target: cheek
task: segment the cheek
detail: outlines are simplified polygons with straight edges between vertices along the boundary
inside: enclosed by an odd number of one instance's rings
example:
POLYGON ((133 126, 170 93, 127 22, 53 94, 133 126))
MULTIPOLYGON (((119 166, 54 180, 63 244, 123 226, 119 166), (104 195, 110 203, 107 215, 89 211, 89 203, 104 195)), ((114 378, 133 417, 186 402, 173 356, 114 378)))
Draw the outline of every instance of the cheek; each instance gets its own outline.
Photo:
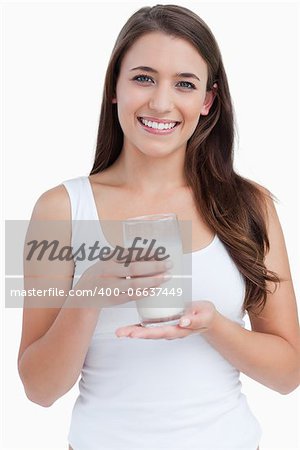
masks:
POLYGON ((199 120, 201 111, 200 108, 200 106, 194 107, 196 106, 191 105, 191 107, 185 110, 184 119, 186 123, 188 123, 191 127, 195 127, 197 124, 199 120))
POLYGON ((191 96, 191 98, 189 98, 185 99, 184 103, 182 103, 182 112, 184 116, 186 121, 191 122, 198 122, 200 116, 202 105, 202 99, 199 95, 199 97, 191 96))
POLYGON ((138 108, 145 103, 146 103, 149 95, 147 92, 147 89, 142 89, 138 87, 133 84, 123 83, 119 83, 116 90, 117 97, 120 109, 129 111, 129 109, 133 111, 138 108))
POLYGON ((147 103, 141 95, 136 94, 132 95, 132 92, 127 92, 120 97, 122 98, 118 98, 118 113, 120 122, 129 124, 129 123, 133 124, 136 116, 143 111, 145 112, 147 103))
POLYGON ((121 127, 124 133, 130 133, 130 131, 134 125, 135 118, 138 107, 137 101, 136 97, 132 96, 128 91, 117 97, 118 101, 117 104, 118 116, 121 127))
POLYGON ((127 128, 128 124, 132 121, 132 117, 133 109, 132 101, 129 95, 125 94, 127 95, 122 95, 122 98, 118 97, 118 101, 117 105, 118 113, 119 120, 122 128, 127 128))

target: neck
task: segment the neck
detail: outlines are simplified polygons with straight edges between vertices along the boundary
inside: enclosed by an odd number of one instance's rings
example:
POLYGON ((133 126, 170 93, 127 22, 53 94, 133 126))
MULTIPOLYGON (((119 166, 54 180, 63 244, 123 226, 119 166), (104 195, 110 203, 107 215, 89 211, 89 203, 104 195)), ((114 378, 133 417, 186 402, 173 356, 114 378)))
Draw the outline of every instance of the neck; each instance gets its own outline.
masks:
POLYGON ((121 183, 127 186, 128 189, 136 191, 137 189, 140 193, 151 194, 156 194, 179 188, 186 187, 187 184, 184 173, 184 168, 185 148, 179 149, 170 154, 163 156, 158 156, 146 155, 137 149, 124 146, 119 157, 114 165, 121 183))

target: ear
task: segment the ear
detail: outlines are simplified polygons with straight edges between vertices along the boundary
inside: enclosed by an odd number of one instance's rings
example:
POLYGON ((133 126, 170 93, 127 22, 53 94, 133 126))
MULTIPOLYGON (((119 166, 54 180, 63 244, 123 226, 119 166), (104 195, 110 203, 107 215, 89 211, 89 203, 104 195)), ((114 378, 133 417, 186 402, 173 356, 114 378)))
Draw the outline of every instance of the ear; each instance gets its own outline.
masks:
POLYGON ((208 114, 213 103, 214 99, 216 95, 217 88, 217 84, 215 82, 213 86, 211 89, 212 90, 207 91, 206 95, 201 111, 201 115, 208 115, 208 114))
POLYGON ((116 104, 117 103, 117 99, 115 98, 113 98, 112 101, 113 104, 116 104))

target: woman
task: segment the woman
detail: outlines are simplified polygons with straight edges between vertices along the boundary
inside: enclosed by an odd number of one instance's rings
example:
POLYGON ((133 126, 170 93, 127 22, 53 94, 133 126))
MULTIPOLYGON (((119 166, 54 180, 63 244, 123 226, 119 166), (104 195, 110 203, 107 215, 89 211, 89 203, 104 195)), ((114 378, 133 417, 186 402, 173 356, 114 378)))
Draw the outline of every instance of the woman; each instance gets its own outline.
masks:
MULTIPOLYGON (((79 396, 74 407, 69 437, 70 447, 75 450, 142 448, 149 449, 258 449, 261 433, 260 426, 250 410, 239 381, 239 371, 284 395, 298 387, 300 345, 296 303, 283 236, 270 193, 263 187, 236 174, 233 169, 233 113, 227 80, 219 49, 209 28, 197 15, 183 7, 158 5, 152 8, 142 8, 131 17, 120 32, 109 63, 105 83, 94 166, 90 176, 69 180, 42 195, 35 206, 29 232, 33 233, 33 224, 41 221, 66 223, 60 238, 61 245, 80 244, 72 221, 101 221, 102 225, 91 232, 90 239, 100 235, 102 242, 113 242, 109 222, 147 214, 175 212, 179 219, 192 221, 193 302, 177 325, 145 328, 138 326, 135 308, 123 308, 139 297, 112 296, 95 309, 70 295, 60 307, 24 309, 23 329, 19 355, 19 371, 29 400, 48 407, 70 389, 81 375, 79 396), (252 331, 244 330, 244 313, 250 316, 252 331)), ((127 268, 113 260, 91 264, 70 260, 44 264, 41 270, 33 261, 25 264, 25 287, 50 285, 50 281, 36 276, 57 269, 60 276, 56 284, 66 292, 72 287, 72 278, 79 280, 75 287, 82 289, 89 285, 119 287, 121 291, 160 285, 167 268, 163 262, 145 261, 134 262, 127 268)), ((50 227, 48 241, 53 236, 50 227)))

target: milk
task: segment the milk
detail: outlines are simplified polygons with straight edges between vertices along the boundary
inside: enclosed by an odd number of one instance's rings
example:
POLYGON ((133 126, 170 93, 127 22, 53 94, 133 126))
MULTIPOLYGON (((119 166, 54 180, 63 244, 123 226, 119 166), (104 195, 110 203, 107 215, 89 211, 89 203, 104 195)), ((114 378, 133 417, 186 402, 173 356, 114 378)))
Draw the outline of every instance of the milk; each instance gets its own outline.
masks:
POLYGON ((148 326, 158 324, 162 322, 178 320, 181 316, 185 308, 185 304, 183 292, 182 273, 182 256, 183 258, 181 242, 171 243, 166 245, 166 254, 171 256, 167 259, 172 261, 173 266, 169 271, 172 278, 162 284, 157 288, 154 288, 155 296, 142 297, 136 301, 137 309, 143 325, 148 326))

